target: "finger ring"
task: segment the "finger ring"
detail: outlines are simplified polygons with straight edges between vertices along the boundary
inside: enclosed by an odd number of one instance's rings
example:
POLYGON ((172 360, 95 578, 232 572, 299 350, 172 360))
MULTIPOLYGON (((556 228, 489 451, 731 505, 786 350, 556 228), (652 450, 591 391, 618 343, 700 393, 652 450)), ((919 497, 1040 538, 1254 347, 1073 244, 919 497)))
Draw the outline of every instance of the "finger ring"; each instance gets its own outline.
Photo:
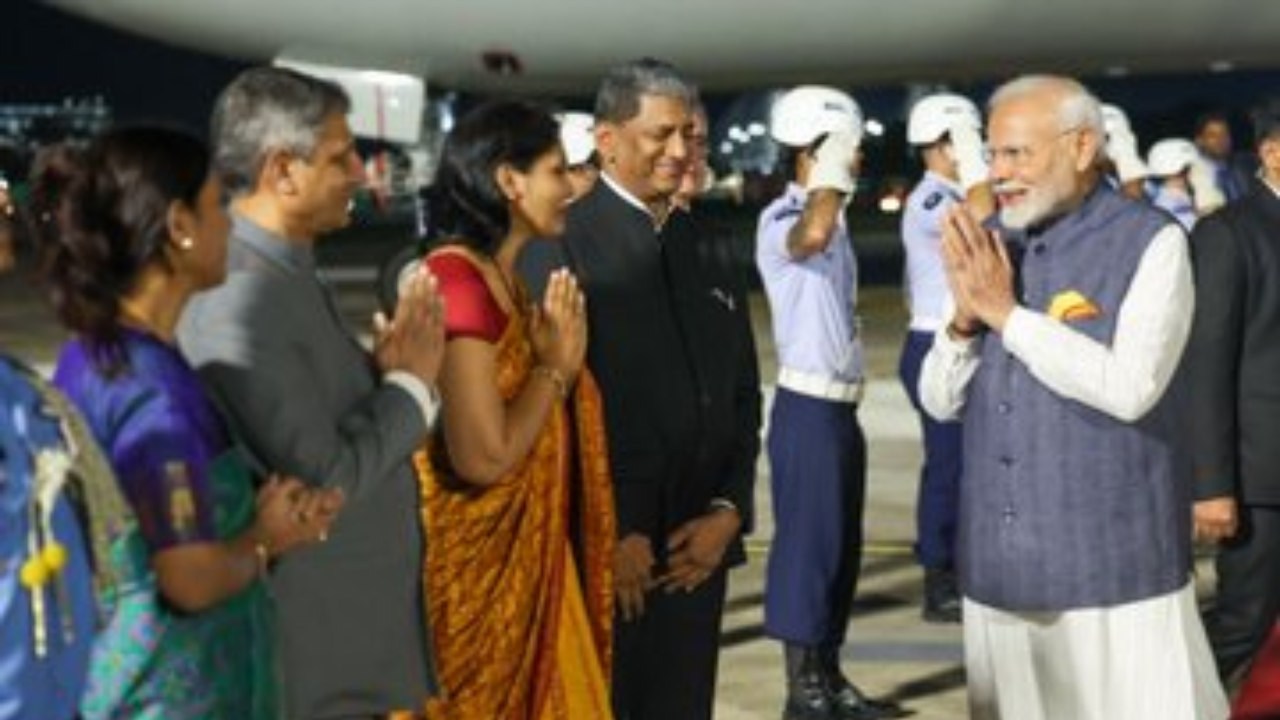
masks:
POLYGON ((327 531, 321 531, 317 537, 317 541, 321 543, 326 543, 329 537, 327 531))

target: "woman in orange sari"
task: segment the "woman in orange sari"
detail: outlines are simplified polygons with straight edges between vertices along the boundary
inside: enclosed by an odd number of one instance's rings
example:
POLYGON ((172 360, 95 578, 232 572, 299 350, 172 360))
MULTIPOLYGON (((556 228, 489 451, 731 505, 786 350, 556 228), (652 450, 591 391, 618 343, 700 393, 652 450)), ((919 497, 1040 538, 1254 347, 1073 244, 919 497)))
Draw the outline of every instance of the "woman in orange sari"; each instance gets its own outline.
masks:
POLYGON ((583 367, 586 348, 584 297, 568 271, 553 274, 541 304, 529 304, 515 274, 515 260, 528 240, 561 233, 570 191, 556 123, 546 112, 524 102, 501 102, 484 105, 461 120, 447 139, 428 207, 429 251, 425 262, 438 278, 446 309, 446 356, 440 379, 444 425, 419 459, 427 538, 426 587, 442 685, 441 700, 431 702, 426 711, 432 720, 534 720, 549 719, 598 720, 611 718, 608 688, 612 606, 613 508, 598 391, 583 367))

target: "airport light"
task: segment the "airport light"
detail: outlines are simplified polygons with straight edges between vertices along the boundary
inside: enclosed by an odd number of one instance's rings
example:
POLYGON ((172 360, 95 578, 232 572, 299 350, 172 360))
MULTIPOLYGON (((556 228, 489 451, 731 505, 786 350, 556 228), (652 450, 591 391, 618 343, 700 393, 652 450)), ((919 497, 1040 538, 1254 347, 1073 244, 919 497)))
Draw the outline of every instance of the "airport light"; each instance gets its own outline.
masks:
POLYGON ((902 209, 903 203, 901 198, 897 194, 891 193, 881 197, 878 203, 880 211, 886 214, 898 214, 902 209))

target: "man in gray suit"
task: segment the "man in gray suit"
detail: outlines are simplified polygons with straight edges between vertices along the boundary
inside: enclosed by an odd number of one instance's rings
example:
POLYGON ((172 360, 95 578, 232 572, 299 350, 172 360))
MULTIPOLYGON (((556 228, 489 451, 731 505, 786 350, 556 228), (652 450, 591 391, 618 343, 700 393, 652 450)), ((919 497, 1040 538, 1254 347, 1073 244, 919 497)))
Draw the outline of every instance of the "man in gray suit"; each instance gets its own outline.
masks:
POLYGON ((338 86, 281 68, 257 68, 244 72, 224 90, 215 107, 212 128, 216 165, 232 198, 233 222, 226 284, 193 300, 179 328, 181 347, 218 402, 247 455, 262 467, 276 468, 318 486, 342 488, 348 500, 327 541, 283 557, 272 570, 271 586, 278 605, 280 657, 289 719, 369 717, 397 709, 420 709, 435 686, 424 612, 421 575, 424 545, 418 511, 419 497, 411 457, 433 425, 439 407, 433 387, 444 351, 441 308, 433 279, 424 272, 410 281, 393 320, 379 323, 372 357, 345 329, 329 293, 316 277, 313 247, 320 235, 348 224, 351 197, 364 178, 346 116, 350 101, 338 86))

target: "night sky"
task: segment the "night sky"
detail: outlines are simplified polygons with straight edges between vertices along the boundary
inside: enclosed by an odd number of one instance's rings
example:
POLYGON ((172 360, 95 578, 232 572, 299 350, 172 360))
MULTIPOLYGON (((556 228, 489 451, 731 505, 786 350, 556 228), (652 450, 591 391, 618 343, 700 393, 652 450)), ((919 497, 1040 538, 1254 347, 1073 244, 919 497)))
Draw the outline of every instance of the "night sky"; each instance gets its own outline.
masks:
POLYGON ((90 98, 102 94, 118 121, 165 120, 203 129, 214 99, 220 90, 245 64, 181 50, 75 18, 30 0, 4 0, 0 8, 0 103, 60 103, 65 98, 90 98))

